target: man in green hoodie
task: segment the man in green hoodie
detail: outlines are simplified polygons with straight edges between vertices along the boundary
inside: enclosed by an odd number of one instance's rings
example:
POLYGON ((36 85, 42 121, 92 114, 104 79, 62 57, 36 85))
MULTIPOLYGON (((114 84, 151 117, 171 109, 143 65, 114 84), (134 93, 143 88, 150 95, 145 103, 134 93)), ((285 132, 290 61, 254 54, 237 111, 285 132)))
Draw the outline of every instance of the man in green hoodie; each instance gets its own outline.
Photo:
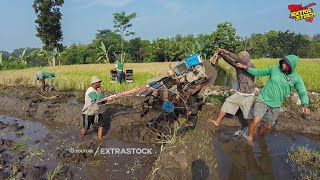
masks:
POLYGON ((265 123, 260 129, 260 133, 263 133, 270 129, 274 124, 278 116, 281 105, 285 98, 289 95, 294 87, 297 91, 299 95, 302 104, 302 112, 307 115, 311 112, 308 107, 309 101, 304 83, 300 75, 294 71, 298 62, 297 56, 293 55, 288 55, 279 61, 279 66, 271 66, 267 68, 263 69, 254 69, 239 63, 237 63, 237 67, 248 70, 246 71, 254 76, 269 76, 267 83, 263 88, 259 94, 259 96, 255 104, 252 108, 249 114, 249 119, 254 119, 249 128, 248 143, 252 145, 253 137, 258 126, 262 119, 265 123))

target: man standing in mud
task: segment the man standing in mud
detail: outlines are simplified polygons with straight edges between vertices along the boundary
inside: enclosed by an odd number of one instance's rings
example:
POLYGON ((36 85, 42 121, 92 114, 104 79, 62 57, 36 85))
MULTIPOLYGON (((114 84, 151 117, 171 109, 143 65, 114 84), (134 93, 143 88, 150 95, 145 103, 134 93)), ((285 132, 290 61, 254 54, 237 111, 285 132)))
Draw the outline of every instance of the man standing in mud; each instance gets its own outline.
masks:
POLYGON ((91 79, 91 87, 88 88, 85 94, 85 103, 82 112, 82 127, 81 136, 84 137, 86 133, 89 129, 90 125, 94 123, 95 116, 98 116, 99 127, 98 130, 98 139, 102 141, 103 129, 105 123, 105 119, 99 111, 99 107, 96 101, 102 99, 104 96, 101 89, 101 81, 97 76, 93 76, 91 79))
MULTIPOLYGON (((212 123, 216 126, 218 126, 223 118, 226 114, 226 113, 230 114, 235 115, 239 108, 241 109, 244 119, 247 119, 252 104, 254 99, 254 77, 244 70, 236 67, 236 63, 242 63, 249 67, 255 67, 250 61, 250 54, 246 51, 242 51, 237 55, 228 51, 224 49, 219 49, 215 51, 228 63, 236 69, 236 73, 238 82, 238 88, 236 91, 236 93, 226 99, 216 120, 214 120, 211 118, 207 121, 212 123)), ((247 122, 242 122, 243 129, 248 126, 247 122)))
POLYGON ((302 79, 299 74, 294 71, 296 67, 298 62, 297 56, 293 55, 288 55, 280 60, 278 66, 271 66, 267 68, 263 69, 255 69, 241 63, 237 63, 237 67, 244 69, 251 74, 255 76, 269 76, 267 83, 263 88, 259 94, 259 96, 255 104, 251 109, 249 114, 249 118, 252 119, 253 117, 253 121, 250 125, 248 139, 248 143, 251 144, 253 143, 253 137, 258 126, 262 119, 265 123, 259 130, 259 134, 263 134, 269 130, 274 125, 279 113, 280 108, 285 98, 289 95, 293 88, 297 90, 299 97, 302 102, 302 111, 304 115, 308 115, 310 111, 308 107, 309 101, 304 83, 302 79))
POLYGON ((42 71, 38 71, 36 74, 36 80, 39 80, 40 82, 40 91, 42 92, 46 90, 46 88, 45 79, 47 78, 49 79, 48 84, 49 84, 49 88, 48 91, 52 90, 53 88, 53 77, 55 77, 55 74, 50 72, 42 71))

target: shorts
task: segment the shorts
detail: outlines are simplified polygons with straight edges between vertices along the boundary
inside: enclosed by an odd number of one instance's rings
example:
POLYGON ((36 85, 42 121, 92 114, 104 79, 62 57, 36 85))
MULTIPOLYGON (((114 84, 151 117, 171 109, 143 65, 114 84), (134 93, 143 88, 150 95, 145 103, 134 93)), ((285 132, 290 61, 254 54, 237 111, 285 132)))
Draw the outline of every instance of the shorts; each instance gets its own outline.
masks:
MULTIPOLYGON (((94 124, 95 116, 93 116, 82 114, 82 127, 86 129, 87 131, 90 128, 91 124, 94 124)), ((104 127, 106 123, 106 121, 102 114, 100 113, 98 116, 98 126, 100 127, 104 127)))
POLYGON ((248 115, 251 107, 253 103, 254 97, 253 95, 249 95, 247 96, 236 93, 231 96, 228 97, 224 103, 221 109, 222 112, 225 112, 229 114, 235 115, 239 108, 240 108, 243 114, 243 116, 246 120, 248 117, 248 115))
POLYGON ((280 108, 273 108, 265 104, 262 100, 258 98, 256 101, 254 106, 252 106, 251 110, 250 108, 249 119, 253 119, 254 116, 258 116, 258 117, 262 118, 262 121, 266 122, 270 125, 273 126, 275 123, 277 119, 279 114, 280 108))

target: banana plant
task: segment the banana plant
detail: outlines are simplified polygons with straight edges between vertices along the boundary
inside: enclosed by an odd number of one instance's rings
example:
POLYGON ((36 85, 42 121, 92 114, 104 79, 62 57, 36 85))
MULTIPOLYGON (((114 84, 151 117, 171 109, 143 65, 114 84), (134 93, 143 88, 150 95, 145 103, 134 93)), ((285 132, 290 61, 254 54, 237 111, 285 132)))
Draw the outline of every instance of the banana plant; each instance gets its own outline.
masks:
POLYGON ((53 66, 54 63, 53 60, 54 62, 53 58, 54 60, 52 53, 51 53, 48 51, 42 49, 42 51, 41 49, 38 53, 37 51, 37 56, 42 57, 45 59, 47 59, 48 63, 49 66, 53 66))
POLYGON ((101 41, 101 45, 99 47, 100 52, 98 53, 98 57, 97 62, 100 62, 102 59, 105 63, 109 63, 110 62, 109 59, 108 55, 109 51, 113 45, 109 46, 109 47, 107 50, 104 43, 102 42, 104 41, 101 41))
POLYGON ((19 54, 19 59, 20 63, 25 64, 26 66, 27 62, 26 59, 27 57, 25 55, 27 49, 26 47, 20 56, 19 54))

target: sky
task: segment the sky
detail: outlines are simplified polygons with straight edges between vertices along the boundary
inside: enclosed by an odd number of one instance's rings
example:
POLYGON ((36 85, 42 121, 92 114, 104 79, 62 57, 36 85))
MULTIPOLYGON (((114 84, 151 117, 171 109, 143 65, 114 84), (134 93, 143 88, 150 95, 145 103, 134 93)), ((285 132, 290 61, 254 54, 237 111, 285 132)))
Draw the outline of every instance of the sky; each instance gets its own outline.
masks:
MULTIPOLYGON (((288 30, 312 36, 320 32, 320 4, 319 0, 312 1, 302 0, 269 0, 267 1, 247 0, 142 0, 65 0, 63 7, 61 9, 63 16, 61 21, 63 34, 63 44, 69 46, 73 43, 87 44, 92 42, 98 30, 107 29, 113 30, 113 13, 124 11, 128 14, 136 12, 137 16, 132 22, 133 26, 130 30, 137 34, 128 38, 138 37, 149 40, 154 40, 160 38, 174 37, 178 34, 184 35, 191 34, 195 35, 202 34, 210 34, 217 28, 217 24, 227 21, 231 22, 240 37, 244 37, 249 36, 253 33, 263 33, 273 30, 279 30, 284 31, 288 30), (312 23, 307 22, 303 20, 297 21, 289 18, 290 12, 288 9, 288 4, 301 4, 304 6, 314 1, 317 5, 311 7, 317 14, 312 23)), ((42 42, 35 36, 36 32, 36 26, 35 21, 36 17, 32 5, 34 0, 0 0, 0 20, 1 24, 0 29, 0 50, 4 50, 10 52, 17 48, 22 48, 31 47, 42 48, 42 42)))

